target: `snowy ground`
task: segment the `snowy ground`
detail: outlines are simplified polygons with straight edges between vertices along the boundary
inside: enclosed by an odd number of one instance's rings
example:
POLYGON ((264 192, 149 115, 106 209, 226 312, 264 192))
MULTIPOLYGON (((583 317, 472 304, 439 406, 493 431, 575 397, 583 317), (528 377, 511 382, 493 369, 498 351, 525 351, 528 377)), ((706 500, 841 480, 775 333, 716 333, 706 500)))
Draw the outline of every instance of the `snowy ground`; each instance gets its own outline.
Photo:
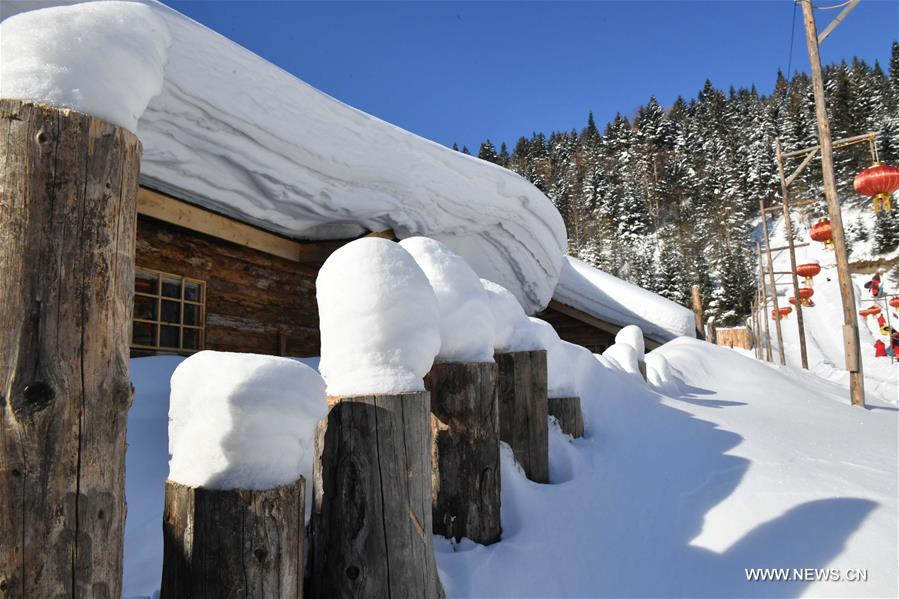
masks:
MULTIPOLYGON (((682 337, 649 354, 651 370, 665 357, 674 374, 662 393, 624 373, 596 364, 583 388, 587 438, 571 441, 556 430, 551 431, 551 485, 527 482, 505 451, 503 465, 503 540, 491 547, 434 539, 441 575, 449 597, 665 596, 897 596, 897 406, 870 399, 868 411, 847 405, 845 387, 791 367, 771 366, 733 351, 682 337), (868 582, 747 582, 744 568, 867 568, 868 582)), ((160 572, 162 489, 167 470, 166 425, 168 378, 180 357, 136 358, 131 365, 137 393, 130 420, 127 471, 129 514, 126 530, 125 595, 150 595, 158 586, 160 572)))

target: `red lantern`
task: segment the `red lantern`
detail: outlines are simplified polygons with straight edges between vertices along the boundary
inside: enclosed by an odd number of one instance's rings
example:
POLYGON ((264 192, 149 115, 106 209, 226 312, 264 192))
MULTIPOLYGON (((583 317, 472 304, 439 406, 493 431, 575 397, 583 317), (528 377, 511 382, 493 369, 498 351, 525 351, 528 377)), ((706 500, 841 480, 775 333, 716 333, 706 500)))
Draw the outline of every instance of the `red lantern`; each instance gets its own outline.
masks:
POLYGON ((858 174, 854 181, 854 188, 861 195, 872 197, 873 207, 875 212, 891 210, 891 202, 892 194, 899 189, 899 168, 875 162, 874 165, 858 174))
POLYGON ((772 320, 781 320, 787 317, 788 314, 792 312, 792 308, 788 306, 784 307, 780 307, 778 311, 772 310, 771 314, 772 320), (779 311, 779 317, 777 316, 779 311))
POLYGON ((812 278, 821 272, 821 266, 817 263, 807 263, 805 264, 801 264, 796 267, 796 274, 805 278, 806 285, 811 286, 812 284, 812 278))
POLYGON ((899 297, 894 297, 889 300, 889 304, 891 307, 899 309, 899 297))
POLYGON ((860 310, 858 313, 860 317, 865 318, 866 318, 870 313, 868 309, 863 309, 865 310, 860 310))
POLYGON ((832 248, 832 229, 830 220, 827 218, 822 218, 810 228, 810 236, 813 240, 825 243, 825 249, 829 249, 832 248))
MULTIPOLYGON (((814 293, 814 289, 803 287, 799 289, 799 294, 801 305, 806 306, 813 307, 815 303, 812 303, 810 299, 814 293)), ((789 302, 795 306, 796 301, 795 296, 789 298, 789 302)))
POLYGON ((872 307, 867 310, 870 315, 876 315, 880 314, 882 310, 881 309, 879 305, 875 304, 872 307))

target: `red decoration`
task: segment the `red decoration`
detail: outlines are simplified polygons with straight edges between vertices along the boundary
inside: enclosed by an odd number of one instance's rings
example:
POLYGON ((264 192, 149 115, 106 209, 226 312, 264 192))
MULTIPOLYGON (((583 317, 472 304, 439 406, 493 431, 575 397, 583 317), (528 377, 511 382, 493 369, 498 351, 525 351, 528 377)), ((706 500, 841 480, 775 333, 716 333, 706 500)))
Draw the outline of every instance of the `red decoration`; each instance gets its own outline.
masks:
POLYGON ((780 320, 786 318, 788 314, 792 312, 792 308, 788 306, 784 307, 779 307, 779 319, 778 316, 778 311, 772 310, 771 314, 772 320, 780 320))
POLYGON ((823 218, 810 228, 810 236, 813 240, 825 243, 825 248, 827 249, 832 247, 832 229, 830 220, 827 218, 823 218))
MULTIPOLYGON (((806 287, 800 287, 799 290, 800 303, 804 306, 814 307, 814 303, 810 299, 814 294, 814 290, 810 288, 806 287)), ((789 302, 795 306, 796 301, 795 296, 789 297, 789 302)))
POLYGON ((885 344, 879 339, 874 343, 875 353, 875 357, 885 357, 887 356, 885 344))
POLYGON ((872 315, 876 315, 881 313, 881 309, 879 305, 875 304, 875 305, 868 309, 868 313, 872 315))
POLYGON ((821 268, 820 264, 814 263, 808 263, 804 264, 801 264, 796 267, 796 273, 797 275, 805 278, 805 284, 811 286, 812 284, 812 278, 821 272, 821 268))
POLYGON ((891 307, 899 309, 899 297, 894 297, 889 300, 889 304, 891 307))
POLYGON ((872 197, 874 212, 891 211, 891 195, 899 189, 899 168, 874 162, 874 165, 858 174, 854 181, 854 188, 859 194, 872 197))

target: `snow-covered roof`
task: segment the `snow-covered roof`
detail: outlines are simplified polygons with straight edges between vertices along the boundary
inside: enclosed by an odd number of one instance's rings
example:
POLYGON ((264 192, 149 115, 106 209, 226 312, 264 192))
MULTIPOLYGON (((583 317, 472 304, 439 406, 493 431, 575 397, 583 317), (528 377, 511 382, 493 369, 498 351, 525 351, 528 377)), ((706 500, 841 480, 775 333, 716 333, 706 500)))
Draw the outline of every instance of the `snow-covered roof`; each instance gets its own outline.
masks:
POLYGON ((634 324, 640 327, 644 334, 650 338, 662 342, 681 336, 695 337, 695 319, 692 311, 657 294, 622 280, 596 268, 576 258, 565 257, 558 283, 553 296, 554 300, 610 323, 623 326, 634 324))
MULTIPOLYGON (((548 304, 555 286, 567 243, 563 220, 546 196, 526 180, 508 170, 449 149, 355 109, 319 91, 235 43, 154 0, 144 0, 167 26, 170 37, 160 95, 153 97, 139 119, 136 131, 143 145, 140 181, 160 191, 288 236, 307 239, 347 238, 368 230, 393 229, 399 238, 422 234, 436 239, 464 257, 479 275, 507 287, 531 314, 548 304)), ((35 2, 4 0, 3 16, 73 1, 35 2)), ((58 31, 51 42, 71 46, 91 37, 82 18, 79 31, 58 31)), ((90 78, 91 64, 52 64, 39 73, 80 72, 90 78)), ((123 46, 135 43, 132 35, 112 36, 103 39, 120 39, 123 46)), ((66 60, 77 62, 78 52, 72 52, 66 60)))

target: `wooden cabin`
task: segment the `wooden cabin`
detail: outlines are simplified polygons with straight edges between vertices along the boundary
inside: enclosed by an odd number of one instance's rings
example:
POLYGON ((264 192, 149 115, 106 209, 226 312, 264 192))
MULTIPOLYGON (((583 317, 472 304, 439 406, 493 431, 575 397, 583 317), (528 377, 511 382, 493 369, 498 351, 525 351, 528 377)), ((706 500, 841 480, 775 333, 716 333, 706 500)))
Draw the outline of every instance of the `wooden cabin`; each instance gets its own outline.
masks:
MULTIPOLYGON (((331 252, 354 239, 307 242, 290 239, 142 186, 139 190, 134 311, 131 344, 132 357, 163 354, 189 354, 204 349, 295 356, 315 356, 321 353, 315 287, 317 272, 331 252)), ((551 324, 563 339, 599 352, 610 346, 621 327, 554 300, 538 316, 551 324)), ((394 239, 393 231, 367 233, 367 235, 394 239)), ((647 350, 660 342, 647 338, 647 350)))

